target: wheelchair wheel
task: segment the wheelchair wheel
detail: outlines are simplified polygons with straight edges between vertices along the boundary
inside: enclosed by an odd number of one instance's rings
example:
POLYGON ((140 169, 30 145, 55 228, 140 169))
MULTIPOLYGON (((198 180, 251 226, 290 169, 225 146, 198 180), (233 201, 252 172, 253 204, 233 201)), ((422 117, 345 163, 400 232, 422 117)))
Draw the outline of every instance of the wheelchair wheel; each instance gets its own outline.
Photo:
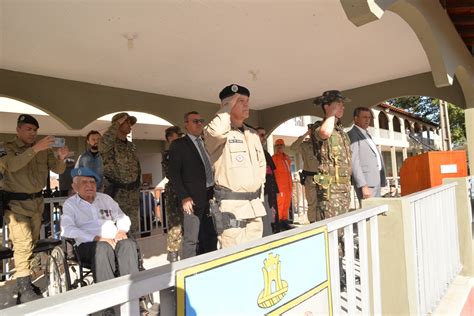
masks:
POLYGON ((48 296, 53 296, 65 292, 70 289, 69 282, 69 275, 68 266, 65 257, 64 253, 61 247, 58 246, 53 249, 48 257, 47 269, 46 273, 48 281, 48 287, 47 292, 48 296))

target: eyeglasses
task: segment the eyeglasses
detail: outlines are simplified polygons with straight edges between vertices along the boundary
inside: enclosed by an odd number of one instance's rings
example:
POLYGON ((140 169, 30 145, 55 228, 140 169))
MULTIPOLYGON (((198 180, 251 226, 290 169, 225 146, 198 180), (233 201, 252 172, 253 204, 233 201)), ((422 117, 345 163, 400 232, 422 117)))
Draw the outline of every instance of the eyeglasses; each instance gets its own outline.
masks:
MULTIPOLYGON (((203 124, 204 124, 205 120, 203 119, 194 119, 190 121, 195 124, 200 124, 198 123, 203 124)), ((187 124, 189 121, 186 121, 187 124)))
POLYGON ((267 135, 265 133, 264 133, 257 134, 261 137, 265 137, 267 135))

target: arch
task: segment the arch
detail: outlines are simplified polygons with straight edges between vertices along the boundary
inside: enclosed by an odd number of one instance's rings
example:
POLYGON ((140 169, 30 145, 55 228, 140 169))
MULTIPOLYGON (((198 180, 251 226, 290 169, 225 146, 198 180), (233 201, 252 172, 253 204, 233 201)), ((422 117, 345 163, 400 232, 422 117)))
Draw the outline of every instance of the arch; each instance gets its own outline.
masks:
POLYGON ((411 132, 413 131, 412 125, 411 125, 409 120, 405 119, 404 122, 405 122, 404 126, 405 124, 405 130, 411 132))
POLYGON ((401 124, 400 119, 396 116, 394 114, 393 118, 392 123, 393 121, 393 131, 396 132, 401 132, 401 124))
POLYGON ((385 112, 384 111, 380 111, 378 115, 379 127, 381 129, 389 130, 389 125, 388 118, 385 112))

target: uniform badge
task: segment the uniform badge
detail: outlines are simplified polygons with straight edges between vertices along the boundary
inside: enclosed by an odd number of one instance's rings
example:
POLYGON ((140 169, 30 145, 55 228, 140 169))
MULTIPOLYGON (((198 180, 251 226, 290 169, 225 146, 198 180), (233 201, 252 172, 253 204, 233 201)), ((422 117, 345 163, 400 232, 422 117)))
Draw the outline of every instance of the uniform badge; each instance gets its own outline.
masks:
POLYGON ((236 159, 237 162, 241 162, 244 161, 244 156, 242 155, 237 155, 235 159, 236 159))
POLYGON ((80 176, 82 175, 82 170, 79 169, 77 172, 77 175, 80 176))
POLYGON ((238 86, 234 84, 234 85, 231 86, 231 91, 235 93, 239 92, 238 91, 238 86))
POLYGON ((19 119, 20 123, 21 122, 25 120, 25 116, 23 115, 21 115, 19 119))

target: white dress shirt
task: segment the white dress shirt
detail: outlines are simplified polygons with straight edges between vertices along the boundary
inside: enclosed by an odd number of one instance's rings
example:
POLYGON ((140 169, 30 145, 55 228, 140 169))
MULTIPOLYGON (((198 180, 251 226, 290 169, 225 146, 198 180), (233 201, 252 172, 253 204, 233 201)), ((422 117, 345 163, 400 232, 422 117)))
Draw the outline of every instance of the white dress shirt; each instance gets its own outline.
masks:
POLYGON ((94 201, 90 203, 84 200, 77 194, 67 199, 63 206, 63 214, 61 217, 61 226, 62 236, 69 238, 74 238, 77 244, 94 241, 95 236, 112 239, 114 239, 119 229, 128 233, 131 223, 129 217, 123 213, 118 204, 109 196, 98 191, 94 201))

